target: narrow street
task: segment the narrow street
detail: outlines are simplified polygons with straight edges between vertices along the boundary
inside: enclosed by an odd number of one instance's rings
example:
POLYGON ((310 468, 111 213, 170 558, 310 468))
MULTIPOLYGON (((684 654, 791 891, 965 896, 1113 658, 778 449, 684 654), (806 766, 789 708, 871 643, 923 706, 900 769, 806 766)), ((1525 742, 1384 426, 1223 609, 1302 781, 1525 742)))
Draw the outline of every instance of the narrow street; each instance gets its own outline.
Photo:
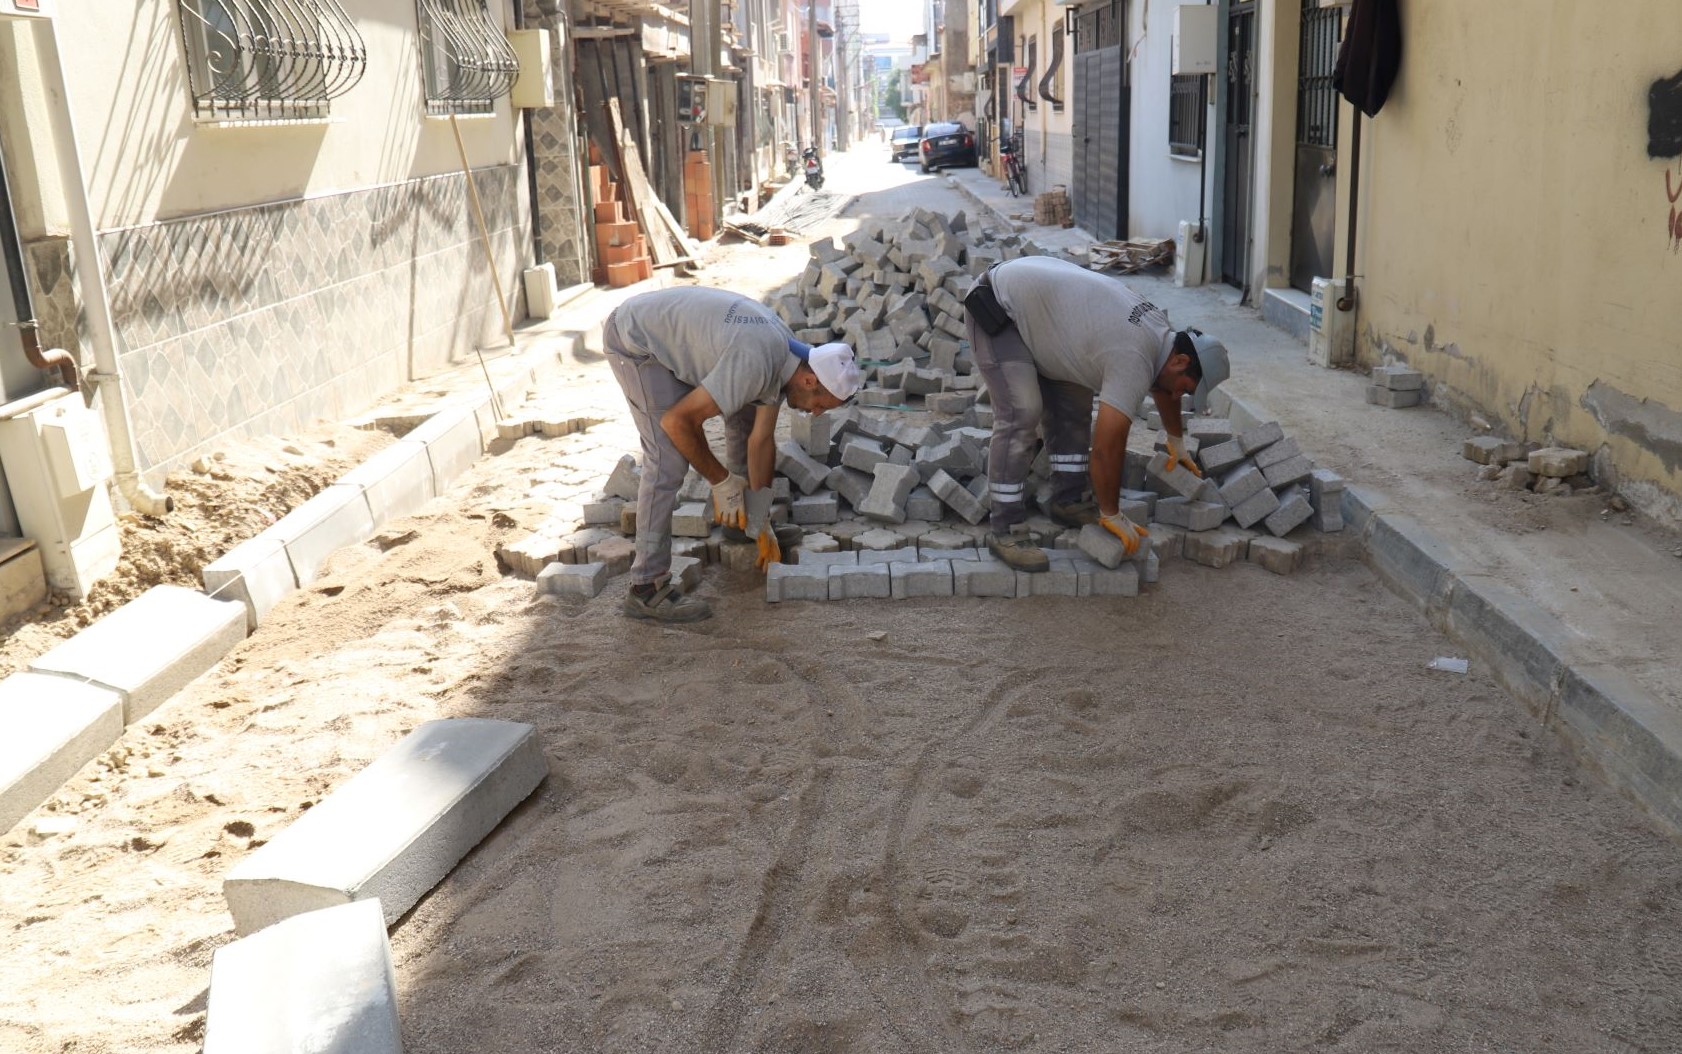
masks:
MULTIPOLYGON (((230 868, 424 720, 482 715, 535 724, 550 759, 548 779, 391 932, 406 1049, 412 1053, 569 1051, 785 1052, 1467 1050, 1669 1050, 1682 1027, 1676 992, 1682 938, 1682 847, 1574 760, 1479 668, 1464 676, 1426 669, 1456 648, 1334 544, 1296 575, 1165 561, 1159 583, 1137 598, 934 599, 767 605, 761 576, 707 567, 702 589, 718 616, 689 628, 632 623, 619 615, 624 575, 591 602, 535 597, 532 580, 499 570, 495 549, 593 492, 636 436, 599 354, 581 351, 563 398, 596 402, 614 419, 576 435, 505 442, 418 515, 337 556, 322 579, 286 600, 223 664, 127 733, 99 775, 81 774, 59 798, 99 796, 72 839, 9 838, 0 853, 8 951, 0 965, 0 1050, 32 1052, 190 1052, 201 1046, 211 954, 233 938, 219 883, 230 868)), ((858 197, 819 233, 836 235, 922 207, 951 213, 967 207, 955 189, 870 143, 827 159, 830 187, 858 197)), ((807 247, 721 246, 696 281, 767 297, 805 266, 807 247)))

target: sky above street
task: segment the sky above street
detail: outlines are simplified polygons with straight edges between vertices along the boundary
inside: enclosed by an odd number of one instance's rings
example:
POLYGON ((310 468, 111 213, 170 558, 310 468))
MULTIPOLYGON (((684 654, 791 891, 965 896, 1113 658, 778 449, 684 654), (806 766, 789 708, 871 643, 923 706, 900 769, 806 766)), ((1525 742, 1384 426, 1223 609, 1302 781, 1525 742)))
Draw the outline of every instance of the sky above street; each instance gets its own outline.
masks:
POLYGON ((914 34, 920 31, 923 4, 917 0, 859 0, 861 30, 865 33, 887 33, 893 42, 907 43, 914 34))

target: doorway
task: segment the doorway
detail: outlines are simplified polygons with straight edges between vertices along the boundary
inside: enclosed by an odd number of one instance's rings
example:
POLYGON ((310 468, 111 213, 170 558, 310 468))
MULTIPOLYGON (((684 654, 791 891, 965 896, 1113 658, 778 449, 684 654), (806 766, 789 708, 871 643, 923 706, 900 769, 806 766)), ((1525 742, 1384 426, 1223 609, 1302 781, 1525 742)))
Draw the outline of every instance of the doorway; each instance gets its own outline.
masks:
POLYGON ((1073 94, 1073 129, 1072 211, 1076 224, 1102 241, 1126 237, 1128 224, 1127 203, 1130 97, 1125 58, 1125 6, 1122 0, 1110 0, 1079 12, 1076 18, 1073 94))
POLYGON ((1336 168, 1338 97, 1332 83, 1342 25, 1342 8, 1320 7, 1305 3, 1302 10, 1297 101, 1297 121, 1290 274, 1291 286, 1310 293, 1314 277, 1332 277, 1336 214, 1336 168))
POLYGON ((1245 0, 1229 8, 1227 32, 1224 147, 1226 163, 1222 190, 1221 275, 1223 283, 1243 289, 1247 285, 1253 156, 1252 130, 1254 85, 1256 0, 1245 0))

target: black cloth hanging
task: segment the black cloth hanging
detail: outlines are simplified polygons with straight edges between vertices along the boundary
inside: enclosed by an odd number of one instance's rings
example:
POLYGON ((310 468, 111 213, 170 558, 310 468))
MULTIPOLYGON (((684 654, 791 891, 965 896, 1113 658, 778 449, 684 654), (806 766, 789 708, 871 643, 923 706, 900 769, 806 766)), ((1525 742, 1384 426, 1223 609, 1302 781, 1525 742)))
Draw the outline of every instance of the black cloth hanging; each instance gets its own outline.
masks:
POLYGON ((1369 117, 1375 116, 1386 101, 1398 72, 1403 49, 1398 0, 1354 0, 1344 38, 1338 54, 1333 76, 1333 87, 1346 99, 1369 117))

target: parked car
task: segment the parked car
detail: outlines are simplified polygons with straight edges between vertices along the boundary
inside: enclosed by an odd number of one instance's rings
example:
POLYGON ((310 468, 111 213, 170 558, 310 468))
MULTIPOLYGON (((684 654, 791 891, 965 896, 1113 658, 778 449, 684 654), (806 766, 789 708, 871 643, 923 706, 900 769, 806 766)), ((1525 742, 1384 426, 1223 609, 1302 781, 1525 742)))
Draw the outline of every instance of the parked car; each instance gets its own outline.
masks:
POLYGON ((918 157, 922 171, 926 173, 941 167, 972 166, 977 165, 977 154, 974 134, 959 123, 944 122, 927 125, 923 128, 918 146, 918 157))
POLYGON ((891 162, 898 162, 910 157, 916 157, 918 153, 921 127, 917 125, 903 125, 892 130, 890 141, 891 153, 891 162))

